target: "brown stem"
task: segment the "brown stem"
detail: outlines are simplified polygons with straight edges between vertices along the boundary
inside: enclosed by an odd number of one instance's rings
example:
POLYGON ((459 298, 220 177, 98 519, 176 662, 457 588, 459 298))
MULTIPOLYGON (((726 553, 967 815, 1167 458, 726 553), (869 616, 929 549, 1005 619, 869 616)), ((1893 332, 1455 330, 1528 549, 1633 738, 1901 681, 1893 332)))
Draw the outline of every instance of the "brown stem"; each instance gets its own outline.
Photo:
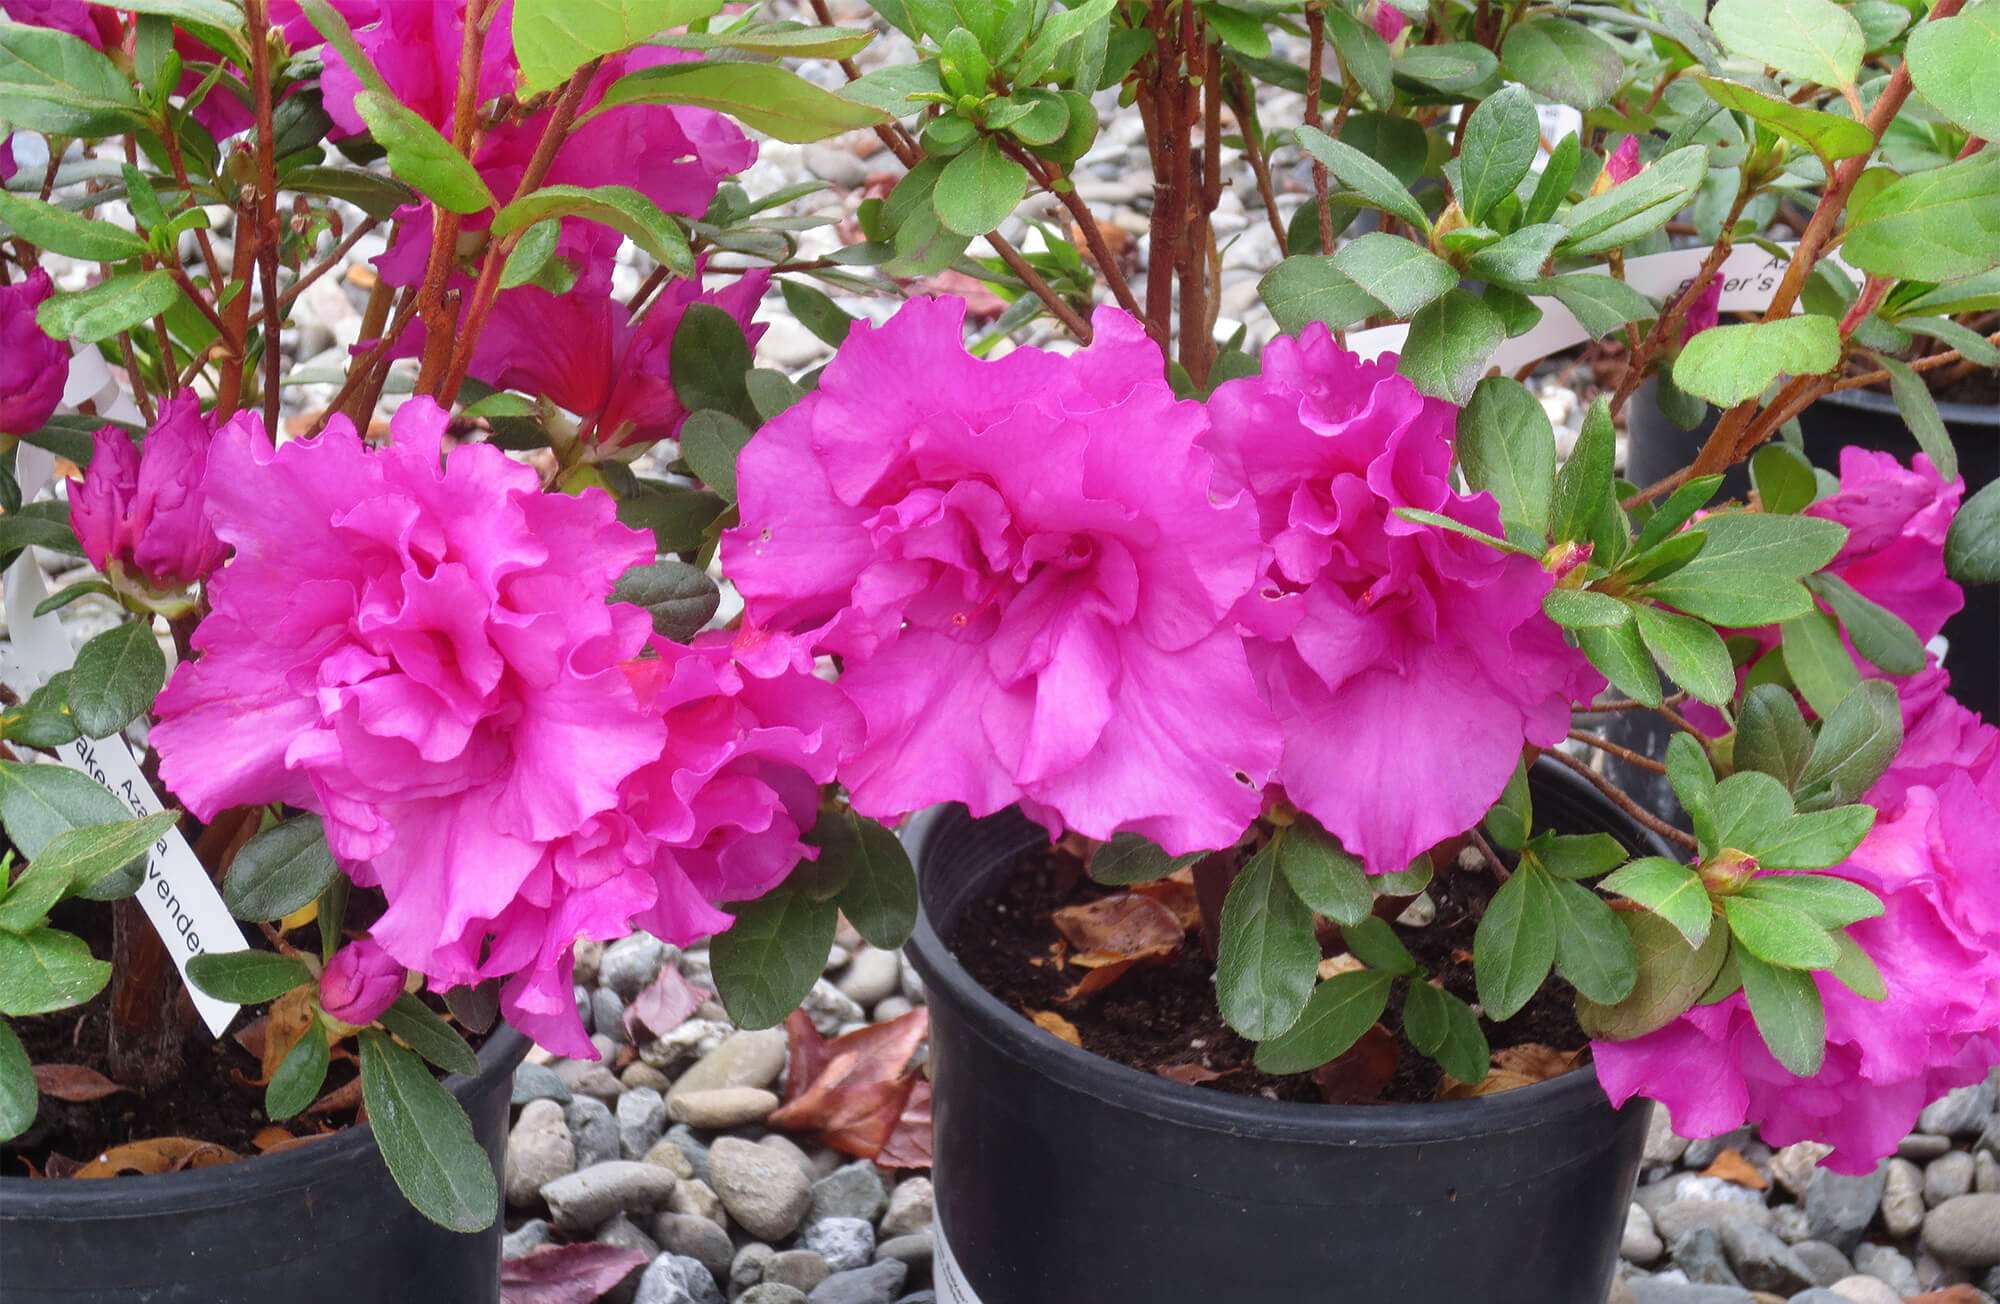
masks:
MULTIPOLYGON (((1890 375, 1885 368, 1840 379, 1831 386, 1833 392, 1865 387, 1887 382, 1890 375)), ((1908 364, 1913 371, 1924 372, 1962 360, 1958 350, 1949 350, 1918 359, 1908 364)), ((2000 345, 2000 331, 1987 336, 1989 343, 2000 345)))
POLYGON ((1559 749, 1551 749, 1544 753, 1578 774, 1627 814, 1645 827, 1677 845, 1690 849, 1697 849, 1697 843, 1693 837, 1645 810, 1630 797, 1577 758, 1559 749))
MULTIPOLYGON (((256 240, 252 231, 254 220, 240 201, 237 206, 237 225, 228 284, 237 288, 236 294, 221 306, 220 317, 194 293, 191 281, 180 287, 218 328, 224 349, 215 411, 218 422, 233 416, 240 404, 250 311, 249 281, 254 264, 256 240)), ((186 275, 177 268, 169 268, 180 279, 186 275)), ((223 291, 217 288, 218 302, 223 291)))
POLYGON ((1467 831, 1466 836, 1479 851, 1482 857, 1494 874, 1498 883, 1505 884, 1511 876, 1497 852, 1476 827, 1467 831))
POLYGON ((1582 742, 1636 766, 1657 773, 1666 774, 1665 766, 1650 758, 1622 746, 1598 734, 1572 729, 1567 736, 1572 740, 1582 742))
POLYGON ((287 312, 303 291, 339 263, 361 238, 377 226, 377 219, 368 218, 362 222, 322 260, 287 287, 280 298, 281 309, 287 312))
MULTIPOLYGON (((168 120, 162 124, 161 138, 177 183, 189 196, 188 202, 193 205, 192 186, 185 165, 176 130, 169 109, 168 120)), ((193 230, 204 261, 204 266, 212 286, 218 285, 221 272, 206 226, 198 226, 193 230)))
POLYGON ((358 430, 365 436, 369 415, 374 410, 372 401, 365 406, 354 406, 355 401, 378 365, 386 365, 388 353, 416 315, 418 296, 413 292, 406 292, 397 308, 394 319, 367 355, 351 366, 342 387, 315 424, 312 433, 316 434, 323 430, 333 414, 345 411, 358 430))
POLYGON ((113 905, 113 971, 109 1015, 109 1075, 121 1085, 141 1089, 163 1086, 180 1076, 187 1028, 181 1008, 179 977, 164 945, 136 899, 128 898, 113 905))
MULTIPOLYGON (((1307 9, 1306 17, 1310 47, 1304 119, 1317 130, 1320 126, 1320 91, 1324 61, 1324 17, 1316 6, 1307 9)), ((1321 255, 1332 255, 1334 236, 1329 199, 1329 172, 1325 164, 1315 159, 1311 169, 1318 222, 1321 255)))
POLYGON ((1135 317, 1141 316, 1141 310, 1127 280, 1118 266, 1097 222, 1072 185, 1056 188, 1060 180, 1049 165, 1004 136, 991 137, 1009 157, 1024 166, 1036 184, 1059 200, 1070 214, 1105 280, 1121 307, 1135 317))
POLYGON ((639 287, 627 305, 629 318, 634 325, 653 296, 671 276, 671 270, 663 265, 656 267, 639 287))
MULTIPOLYGON (((1205 387, 1213 347, 1207 254, 1213 243, 1210 219, 1220 195, 1219 160, 1220 138, 1219 53, 1203 33, 1190 38, 1188 59, 1202 59, 1204 74, 1202 87, 1203 137, 1198 176, 1193 173, 1195 161, 1191 138, 1183 151, 1190 173, 1186 187, 1192 211, 1179 260, 1180 292, 1179 350, 1182 366, 1197 387, 1205 387)), ((1193 5, 1184 8, 1192 23, 1193 5)))
POLYGON ((1848 338, 1863 320, 1877 308, 1895 282, 1891 279, 1868 272, 1862 288, 1842 318, 1838 330, 1843 339, 1848 338))
POLYGON ((989 233, 986 237, 989 244, 1007 265, 1049 309, 1071 335, 1081 343, 1088 345, 1094 336, 1090 325, 1040 277, 1013 246, 996 233, 989 233))
POLYGON ((1731 251, 1733 230, 1752 194, 1747 177, 1740 180, 1737 196, 1721 229, 1720 237, 1686 289, 1661 316, 1641 344, 1629 354, 1626 368, 1610 404, 1610 412, 1615 417, 1643 379, 1651 358, 1685 318, 1686 314, 1705 289, 1731 251))
POLYGON ((1254 97, 1242 82, 1232 80, 1230 87, 1231 107, 1237 118, 1240 132, 1243 138, 1246 157, 1251 167, 1279 249, 1284 251, 1287 241, 1287 232, 1279 213, 1268 161, 1264 151, 1261 130, 1255 111, 1254 97))
MULTIPOLYGON (((461 324, 460 311, 461 292, 455 288, 447 288, 435 302, 425 304, 420 301, 419 313, 425 329, 425 340, 420 363, 416 392, 420 394, 439 394, 443 376, 452 364, 453 339, 461 324)), ((441 401, 441 406, 448 406, 449 399, 441 401)))
POLYGON ((1163 7, 1155 7, 1147 16, 1156 33, 1152 76, 1154 114, 1158 127, 1154 134, 1154 206, 1151 222, 1146 311, 1148 330, 1165 353, 1171 349, 1174 279, 1186 208, 1185 192, 1182 188, 1188 134, 1185 128, 1185 83, 1180 73, 1181 45, 1178 25, 1165 16, 1163 7))
MULTIPOLYGON (((1654 710, 1659 709, 1651 704, 1629 699, 1620 699, 1602 703, 1594 703, 1587 707, 1588 712, 1617 712, 1637 710, 1654 710)), ((1663 704, 1669 706, 1676 705, 1688 699, 1688 694, 1683 691, 1665 699, 1663 704)))
POLYGON ((132 386, 135 399, 148 426, 155 424, 157 419, 151 396, 139 368, 136 352, 129 331, 120 331, 117 337, 122 362, 132 386))

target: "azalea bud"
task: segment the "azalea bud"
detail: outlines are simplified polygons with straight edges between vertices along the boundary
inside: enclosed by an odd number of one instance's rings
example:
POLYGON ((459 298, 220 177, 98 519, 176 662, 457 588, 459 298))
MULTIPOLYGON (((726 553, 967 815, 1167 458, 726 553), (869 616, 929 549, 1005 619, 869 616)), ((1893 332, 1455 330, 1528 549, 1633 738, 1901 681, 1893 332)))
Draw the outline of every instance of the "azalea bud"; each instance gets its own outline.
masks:
POLYGON ((1708 283, 1689 307, 1683 317, 1680 333, 1680 343, 1684 346, 1693 336, 1718 324, 1719 318, 1719 303, 1724 281, 1719 271, 1711 277, 1708 283))
POLYGON ((1589 193, 1596 196, 1636 176, 1642 169, 1638 154, 1639 144, 1637 136, 1627 136, 1612 154, 1606 158, 1602 168, 1589 193))
POLYGON ((1698 873, 1704 886, 1711 895, 1724 896, 1737 894, 1758 873, 1759 865, 1753 857, 1732 848, 1726 848, 1703 862, 1698 873))
MULTIPOLYGON (((191 390, 163 403, 158 421, 137 448, 120 428, 108 425, 95 434, 92 462, 80 487, 72 493, 72 524, 87 557, 117 583, 124 579, 153 592, 177 588, 206 577, 223 562, 228 552, 206 519, 203 483, 212 433, 191 390)), ((255 416, 239 416, 236 420, 254 422, 255 416)))
POLYGON ((71 357, 64 344, 45 333, 36 321, 36 310, 53 292, 48 272, 38 269, 22 281, 0 287, 0 434, 21 435, 40 430, 60 402, 71 357))
POLYGON ((1556 578, 1558 588, 1580 588, 1584 580, 1584 566, 1592 554, 1594 544, 1578 541, 1561 541, 1552 546, 1543 557, 1542 568, 1556 578))
POLYGON ((329 1017, 358 1028, 373 1023, 403 992, 407 971, 372 939, 364 938, 345 945, 333 956, 320 980, 320 1006, 329 1017))
POLYGON ((1401 11, 1389 4, 1376 0, 1370 11, 1370 20, 1374 29, 1384 42, 1393 43, 1408 25, 1409 20, 1401 11))

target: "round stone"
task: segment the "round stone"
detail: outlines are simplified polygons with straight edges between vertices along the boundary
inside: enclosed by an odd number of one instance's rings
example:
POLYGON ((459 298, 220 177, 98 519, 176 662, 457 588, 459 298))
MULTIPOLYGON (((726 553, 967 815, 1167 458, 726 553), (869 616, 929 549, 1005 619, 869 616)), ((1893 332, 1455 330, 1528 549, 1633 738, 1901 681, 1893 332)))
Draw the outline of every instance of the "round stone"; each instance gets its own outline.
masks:
POLYGON ((710 1152, 708 1165, 712 1186, 730 1216, 757 1238, 774 1243, 793 1233, 812 1205, 812 1189, 798 1165, 786 1156, 743 1139, 725 1136, 717 1140, 710 1152))
POLYGON ((1959 1195, 1944 1202, 1930 1212, 1924 1223, 1923 1236, 1926 1246, 1941 1262, 1954 1266, 1980 1268, 2000 1263, 2000 1194, 1981 1194, 1959 1195))
POLYGON ((667 1102, 667 1112, 674 1120, 697 1128, 718 1130, 760 1122, 777 1108, 780 1102, 776 1095, 764 1089, 751 1087, 724 1087, 708 1090, 673 1094, 667 1102))

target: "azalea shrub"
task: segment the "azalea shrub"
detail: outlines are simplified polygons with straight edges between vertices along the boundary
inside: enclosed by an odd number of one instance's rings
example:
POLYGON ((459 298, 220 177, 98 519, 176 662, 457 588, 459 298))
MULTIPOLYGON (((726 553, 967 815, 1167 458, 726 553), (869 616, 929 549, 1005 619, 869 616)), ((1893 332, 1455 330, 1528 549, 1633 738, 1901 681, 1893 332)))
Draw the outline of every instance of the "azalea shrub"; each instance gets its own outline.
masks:
MULTIPOLYGON (((502 1017, 554 1053, 593 1058, 572 985, 574 944, 644 929, 677 945, 711 937, 719 994, 746 1027, 781 1023, 818 977, 841 914, 876 946, 901 945, 918 905, 893 825, 935 802, 1021 809, 1117 885, 1188 874, 1211 913, 1219 1009, 1269 1073, 1307 1072, 1342 1056, 1396 1007, 1409 1042, 1470 1088, 1489 1077, 1487 1027, 1565 981, 1609 1096, 1663 1099, 1683 1132, 1828 1141, 1834 1168, 1870 1169, 1932 1099, 2000 1061, 2000 732, 1952 699, 1935 640, 1968 584, 2000 580, 2000 490, 1968 493, 1926 377, 2000 365, 2000 167, 1965 43, 1988 42, 1999 3, 1579 4, 1555 14, 1509 6, 1213 0, 880 0, 867 28, 629 0, 603 28, 566 21, 567 0, 176 0, 131 11, 73 0, 1 0, 0 527, 14 632, 89 595, 120 613, 46 681, 14 682, 0 719, 0 811, 15 859, 0 888, 0 1017, 71 1009, 114 985, 113 1068, 136 1083, 168 1082, 189 1046, 172 973, 108 964, 71 930, 72 901, 108 903, 122 955, 150 934, 132 898, 143 859, 179 814, 214 832, 221 896, 259 945, 197 957, 189 978, 215 999, 300 1010, 267 1060, 266 1114, 297 1117, 351 1057, 392 1172, 425 1215, 469 1231, 498 1211, 488 1160, 431 1070, 476 1071, 465 1037, 502 1017), (793 191, 747 192, 761 138, 809 141, 873 130, 899 166, 830 255, 803 257, 793 191), (287 416, 285 337, 308 289, 374 235, 360 335, 324 404, 287 416), (1444 991, 1384 922, 1447 873, 1495 883, 1472 949, 1476 1004, 1444 991), (1135 262, 1077 191, 1078 164, 1116 113, 1140 118, 1156 182, 1147 243, 1135 262), (1886 383, 1923 453, 1808 463, 1792 420, 1815 397, 1886 383), (1652 485, 1619 479, 1616 420, 1645 383, 1684 425, 1723 409, 1690 465, 1652 485), (1272 227, 1259 327, 1222 320, 1220 196, 1239 181, 1272 227), (1546 826, 1527 778, 1536 764, 1570 767, 1661 841, 1646 849, 1546 826), (1544 352, 1594 339, 1616 363, 1566 449, 1525 378, 1544 352), (140 745, 174 809, 141 819, 84 773, 30 758, 92 740, 140 745), (992 289, 998 319, 969 329, 964 297, 924 295, 860 321, 827 292, 892 293, 948 270, 992 289), (801 375, 756 364, 771 290, 836 353, 801 375), (1676 732, 1651 758, 1578 725, 1578 713, 1655 712, 1676 732), (1645 810, 1586 757, 1663 771, 1680 809, 1645 810), (34 548, 87 560, 90 577, 23 604, 34 548), (1773 260, 1768 297, 1745 309, 1726 269, 1742 247, 1773 260), (1679 237, 1696 255, 1663 294, 1640 270, 1679 237), (851 57, 892 29, 915 55, 863 75, 851 57)), ((37 1089, 17 1032, 0 1020, 0 1136, 34 1124, 37 1089)))

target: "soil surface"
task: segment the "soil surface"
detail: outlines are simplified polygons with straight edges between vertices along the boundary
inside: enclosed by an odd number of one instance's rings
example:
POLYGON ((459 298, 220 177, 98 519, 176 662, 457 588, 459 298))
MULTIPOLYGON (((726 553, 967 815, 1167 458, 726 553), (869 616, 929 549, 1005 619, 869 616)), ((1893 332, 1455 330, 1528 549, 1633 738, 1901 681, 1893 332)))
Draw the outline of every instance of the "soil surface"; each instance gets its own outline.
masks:
MULTIPOLYGON (((949 945, 976 981, 1010 1007, 1025 1014, 1053 1011, 1075 1027, 1084 1049, 1135 1068, 1229 1092, 1300 1102, 1389 1103, 1431 1101, 1448 1082, 1435 1062, 1419 1054, 1399 1029, 1403 987, 1399 981, 1383 1024, 1398 1031, 1365 1040, 1327 1070, 1284 1076, 1264 1074, 1253 1067, 1254 1044, 1228 1028, 1217 1011, 1212 965, 1194 934, 1175 956, 1159 965, 1138 964, 1102 990, 1067 1002, 1061 999, 1085 972, 1056 959, 1063 939, 1051 919, 1054 911, 1125 891, 1091 881, 1079 860, 1063 850, 1034 848, 1009 870, 993 876, 991 893, 975 900, 953 927, 949 945)), ((1421 965, 1467 1003, 1477 1002, 1471 954, 1474 933, 1485 903, 1497 886, 1490 874, 1446 869, 1427 889, 1438 908, 1432 923, 1419 929, 1397 925, 1396 932, 1421 965)), ((1481 1019, 1493 1050, 1539 1043, 1560 1052, 1579 1052, 1589 1041, 1575 1020, 1573 988, 1553 977, 1522 1012, 1502 1023, 1481 1019)))

